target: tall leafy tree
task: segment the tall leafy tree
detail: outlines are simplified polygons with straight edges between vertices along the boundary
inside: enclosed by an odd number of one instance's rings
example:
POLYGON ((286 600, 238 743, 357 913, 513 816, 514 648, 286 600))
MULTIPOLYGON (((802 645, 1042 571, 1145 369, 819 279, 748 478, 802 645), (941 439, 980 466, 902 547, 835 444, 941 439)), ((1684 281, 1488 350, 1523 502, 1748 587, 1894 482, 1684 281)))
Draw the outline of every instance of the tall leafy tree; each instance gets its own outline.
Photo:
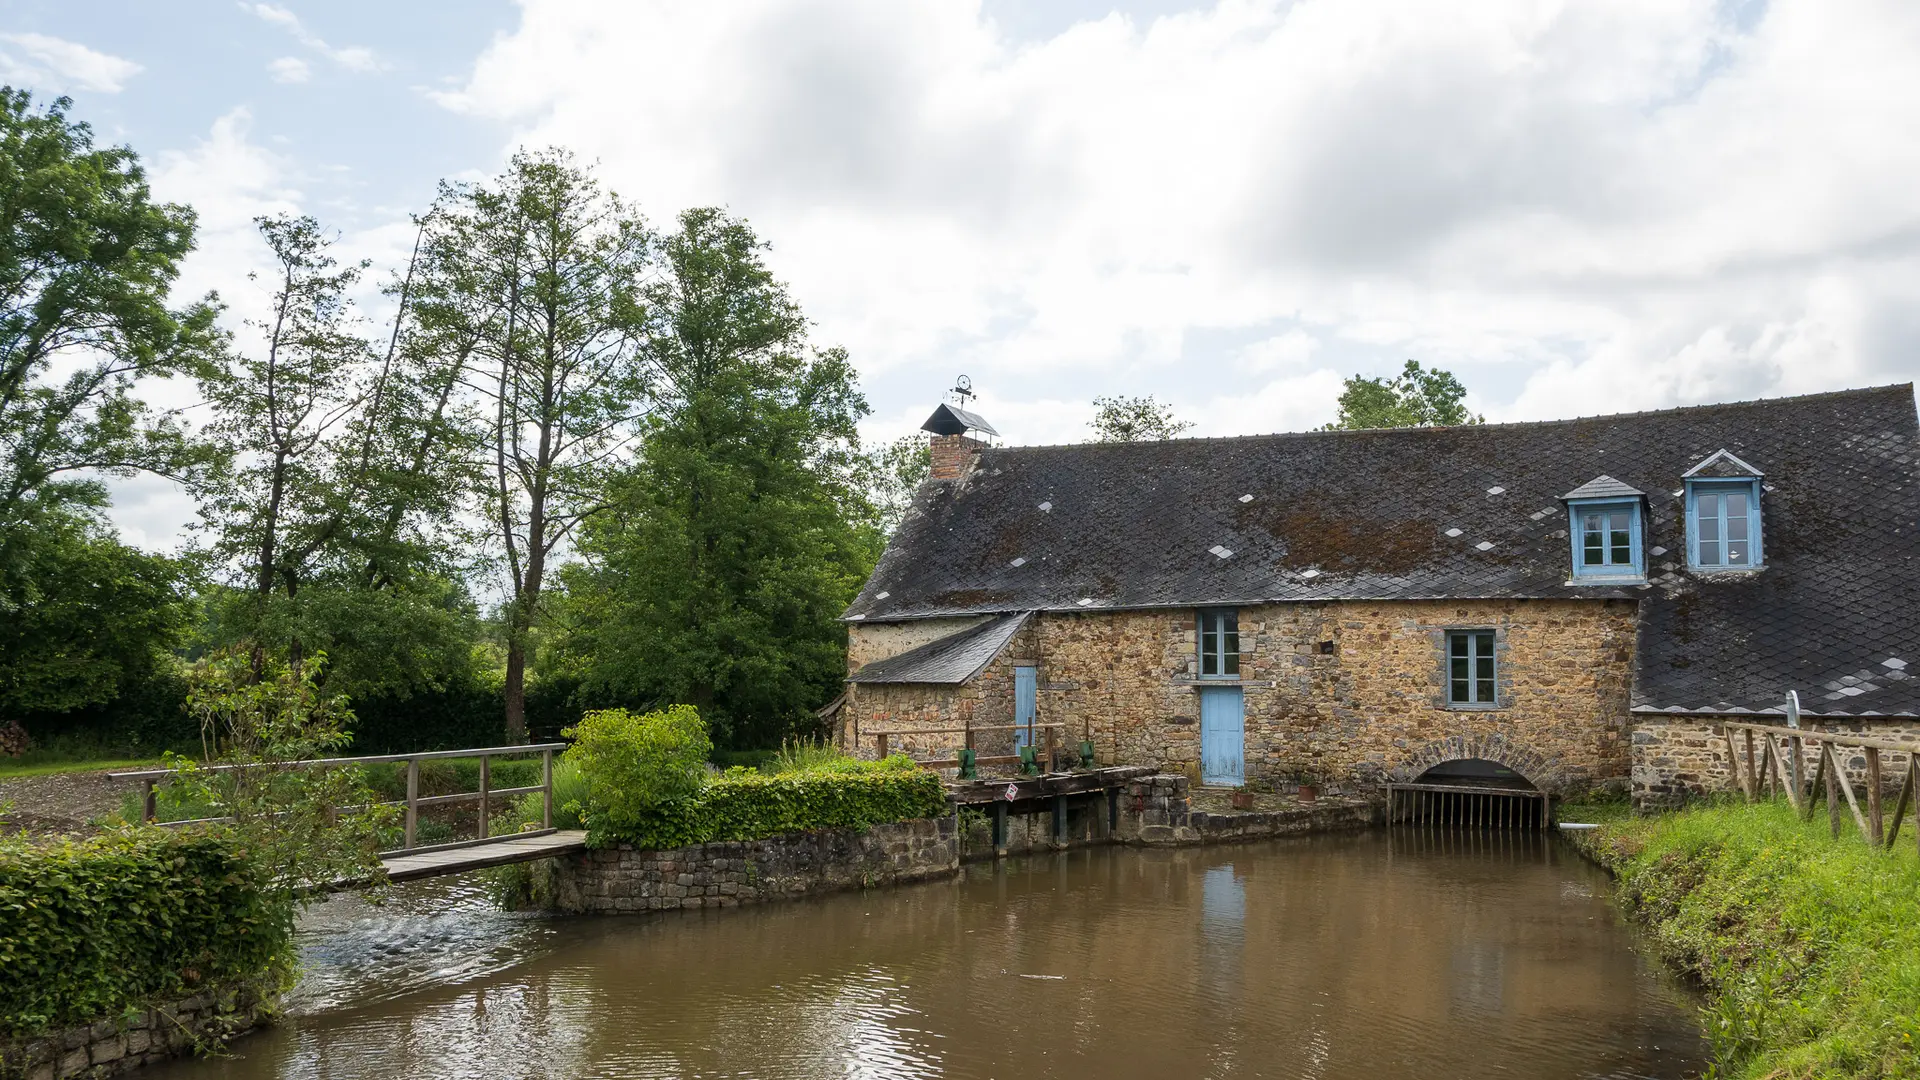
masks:
POLYGON ((645 291, 650 320, 646 351, 658 388, 639 460, 613 484, 610 511, 592 524, 582 546, 588 561, 568 570, 569 649, 591 695, 637 703, 691 703, 699 708, 723 744, 766 745, 811 722, 810 711, 834 696, 843 673, 844 631, 837 618, 873 565, 878 541, 872 509, 860 488, 863 466, 855 426, 868 410, 844 350, 809 348, 807 320, 763 262, 764 248, 746 223, 712 208, 687 211, 663 246, 665 274, 645 291))
POLYGON ((90 127, 68 119, 68 98, 36 111, 27 92, 0 86, 0 531, 17 526, 32 504, 102 506, 106 497, 98 475, 146 471, 177 477, 190 476, 208 457, 173 418, 150 409, 135 392, 141 380, 199 374, 219 344, 212 299, 177 309, 167 303, 180 260, 193 246, 195 216, 187 207, 153 202, 138 157, 128 147, 95 148, 90 127))
POLYGON ((1175 415, 1172 406, 1158 401, 1150 395, 1139 397, 1116 396, 1095 398, 1096 414, 1089 424, 1095 442, 1122 442, 1155 441, 1176 438, 1194 426, 1191 422, 1179 420, 1175 415))
POLYGON ((867 460, 867 496, 873 505, 879 527, 884 534, 891 535, 911 505, 913 496, 931 473, 930 439, 924 434, 916 433, 899 437, 869 453, 867 460))
POLYGON ((1484 418, 1471 413, 1463 404, 1466 388, 1450 373, 1439 369, 1425 370, 1417 361, 1408 360, 1401 374, 1391 378, 1370 378, 1357 375, 1346 380, 1339 401, 1338 419, 1325 430, 1430 426, 1451 426, 1484 423, 1484 418))
POLYGON ((506 172, 490 184, 448 186, 429 221, 426 257, 434 294, 420 314, 426 331, 463 370, 465 386, 479 399, 471 436, 476 466, 486 473, 480 510, 489 523, 491 554, 501 573, 505 646, 504 703, 508 736, 524 738, 527 663, 549 575, 558 556, 586 518, 605 506, 605 482, 632 439, 633 423, 645 409, 646 380, 640 351, 645 309, 639 292, 652 257, 652 239, 642 220, 560 150, 516 153, 506 172))
POLYGON ((235 466, 207 488, 204 518, 228 564, 239 569, 242 588, 216 594, 217 643, 250 642, 257 657, 284 650, 296 670, 309 649, 326 649, 334 658, 329 677, 333 692, 403 696, 444 683, 470 666, 469 637, 476 627, 472 607, 455 579, 456 513, 465 446, 450 415, 460 369, 439 364, 408 313, 413 267, 395 285, 399 309, 384 354, 376 354, 348 297, 367 264, 339 267, 322 227, 309 217, 261 219, 259 230, 275 260, 273 301, 267 317, 253 325, 259 343, 203 385, 216 414, 211 428, 239 455, 235 466))

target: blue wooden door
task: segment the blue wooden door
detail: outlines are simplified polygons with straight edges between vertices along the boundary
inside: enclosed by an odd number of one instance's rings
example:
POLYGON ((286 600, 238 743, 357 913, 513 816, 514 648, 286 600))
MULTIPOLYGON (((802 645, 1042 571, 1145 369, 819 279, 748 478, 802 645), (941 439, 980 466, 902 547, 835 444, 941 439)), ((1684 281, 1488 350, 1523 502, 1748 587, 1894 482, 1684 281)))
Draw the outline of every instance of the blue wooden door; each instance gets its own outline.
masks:
POLYGON ((1208 785, 1238 786, 1244 783, 1243 710, 1243 690, 1239 687, 1201 687, 1200 692, 1201 761, 1202 783, 1208 785))
POLYGON ((1032 735, 1029 725, 1035 722, 1037 706, 1037 668, 1030 666, 1015 666, 1014 671, 1014 723, 1020 726, 1015 733, 1014 745, 1017 749, 1030 744, 1032 735))

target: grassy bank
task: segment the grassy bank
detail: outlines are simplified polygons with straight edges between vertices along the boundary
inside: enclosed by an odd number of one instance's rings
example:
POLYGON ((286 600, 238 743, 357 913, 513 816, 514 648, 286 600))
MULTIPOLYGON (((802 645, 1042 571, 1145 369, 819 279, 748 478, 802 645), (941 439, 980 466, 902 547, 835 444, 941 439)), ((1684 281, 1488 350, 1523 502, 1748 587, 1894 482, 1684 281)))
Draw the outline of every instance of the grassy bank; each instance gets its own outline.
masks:
POLYGON ((1631 914, 1650 929, 1667 960, 1698 978, 1708 994, 1702 1022, 1715 1049, 1718 1076, 1750 1078, 1920 1078, 1920 863, 1907 832, 1897 852, 1874 851, 1849 830, 1832 840, 1823 812, 1811 823, 1801 823, 1785 805, 1723 803, 1656 817, 1619 819, 1575 840, 1618 875, 1621 899, 1631 914))

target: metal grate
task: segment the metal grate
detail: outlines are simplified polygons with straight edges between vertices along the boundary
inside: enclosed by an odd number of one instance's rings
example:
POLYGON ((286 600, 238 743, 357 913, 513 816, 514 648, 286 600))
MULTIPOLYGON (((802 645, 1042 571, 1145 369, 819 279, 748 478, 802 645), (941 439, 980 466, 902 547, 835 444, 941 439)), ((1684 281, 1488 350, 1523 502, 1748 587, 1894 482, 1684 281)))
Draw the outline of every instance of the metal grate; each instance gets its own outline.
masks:
POLYGON ((1498 830, 1540 830, 1551 825, 1551 809, 1548 796, 1540 791, 1486 785, 1409 783, 1387 785, 1389 824, 1422 827, 1498 830))

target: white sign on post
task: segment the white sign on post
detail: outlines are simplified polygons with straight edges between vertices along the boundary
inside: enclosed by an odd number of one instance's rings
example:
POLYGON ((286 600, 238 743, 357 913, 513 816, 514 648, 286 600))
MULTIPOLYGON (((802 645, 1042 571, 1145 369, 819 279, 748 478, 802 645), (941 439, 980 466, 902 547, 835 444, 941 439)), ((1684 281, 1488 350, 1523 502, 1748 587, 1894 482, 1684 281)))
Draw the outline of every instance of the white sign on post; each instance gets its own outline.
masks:
POLYGON ((1017 784, 1010 782, 1004 791, 1004 796, 1007 801, 1015 801, 1018 796, 1018 789, 1017 784))

